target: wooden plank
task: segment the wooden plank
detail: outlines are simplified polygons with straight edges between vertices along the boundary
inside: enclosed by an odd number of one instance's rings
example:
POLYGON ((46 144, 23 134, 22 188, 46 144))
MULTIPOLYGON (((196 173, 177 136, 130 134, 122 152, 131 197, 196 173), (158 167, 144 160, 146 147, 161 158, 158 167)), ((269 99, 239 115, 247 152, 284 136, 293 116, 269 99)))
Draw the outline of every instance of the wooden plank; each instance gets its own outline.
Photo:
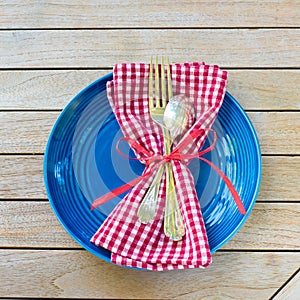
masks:
MULTIPOLYGON (((0 142, 0 153, 43 153, 49 134, 60 112, 0 112, 0 135, 2 138, 0 142)), ((300 154, 300 112, 250 112, 248 114, 254 125, 261 145, 262 154, 288 154, 293 155, 300 154)))
POLYGON ((60 248, 81 248, 66 232, 55 216, 50 206, 49 202, 27 201, 15 201, 10 202, 4 201, 0 202, 0 210, 1 214, 0 223, 0 248, 13 247, 17 247, 60 248))
POLYGON ((55 71, 8 71, 0 72, 0 109, 20 110, 41 109, 63 109, 73 97, 79 93, 83 89, 97 79, 110 72, 106 70, 88 71, 69 71, 65 70, 63 71, 57 70, 55 71))
POLYGON ((265 201, 299 201, 300 199, 299 171, 300 167, 300 157, 287 157, 286 156, 272 157, 266 156, 262 158, 262 175, 261 186, 258 199, 265 201))
POLYGON ((0 156, 0 179, 1 177, 0 186, 0 199, 46 199, 46 193, 44 188, 43 173, 43 156, 17 156, 0 156))
MULTIPOLYGON (((86 86, 102 76, 111 72, 108 70, 63 70, 41 71, 32 70, 34 71, 4 71, 0 72, 0 109, 16 110, 45 109, 63 109, 75 95, 86 86)), ((300 110, 300 105, 298 94, 300 83, 300 70, 229 70, 229 76, 227 90, 240 102, 244 109, 259 110, 300 110)))
POLYGON ((2 1, 1 8, 0 28, 84 28, 137 27, 256 27, 280 27, 287 26, 296 27, 300 25, 299 20, 299 11, 300 9, 298 1, 268 1, 258 2, 254 0, 245 2, 235 1, 215 1, 211 2, 203 1, 162 1, 156 0, 150 1, 139 1, 131 0, 127 1, 111 0, 102 0, 101 4, 96 0, 92 0, 85 2, 78 0, 70 2, 68 1, 51 2, 13 1, 2 1))
POLYGON ((300 110, 300 101, 298 96, 298 92, 300 87, 300 72, 297 70, 229 70, 228 77, 228 83, 227 90, 237 99, 244 109, 259 110, 300 110))
POLYGON ((81 298, 155 299, 209 299, 217 297, 223 299, 268 299, 299 266, 299 253, 219 253, 215 255, 213 264, 205 270, 200 269, 188 270, 180 270, 169 272, 147 272, 121 268, 103 261, 84 251, 74 251, 62 250, 58 251, 6 250, 0 250, 0 271, 1 275, 0 288, 2 297, 71 298, 81 298))
POLYGON ((300 291, 300 269, 298 272, 292 279, 273 299, 275 300, 296 299, 299 297, 300 291))
POLYGON ((150 56, 154 53, 158 55, 169 55, 172 61, 203 60, 207 63, 217 64, 224 67, 300 67, 299 43, 300 29, 175 29, 164 30, 160 29, 139 29, 135 30, 127 29, 124 30, 52 30, 0 31, 0 38, 2 45, 0 49, 0 68, 48 68, 58 67, 62 68, 69 67, 75 68, 80 67, 110 67, 114 64, 125 61, 129 62, 136 61, 149 61, 150 56))
POLYGON ((264 112, 260 113, 250 112, 248 115, 253 123, 261 146, 261 150, 263 154, 300 154, 300 114, 292 112, 288 113, 275 112, 265 113, 264 112))
MULTIPOLYGON (((44 187, 43 176, 43 156, 12 155, 1 155, 0 158, 0 199, 46 199, 46 195, 44 187)), ((263 159, 263 171, 261 184, 258 201, 287 201, 292 202, 299 201, 300 189, 299 180, 300 158, 296 156, 288 157, 264 156, 263 159)))
POLYGON ((59 112, 44 113, 36 112, 0 112, 0 134, 1 138, 0 145, 0 153, 26 153, 28 154, 43 153, 51 130, 55 121, 59 114, 59 112))
MULTIPOLYGON (((26 201, 0 201, 0 247, 16 247, 61 248, 76 247, 80 248, 65 231, 56 218, 48 202, 26 201)), ((237 234, 221 249, 234 250, 300 250, 300 204, 296 203, 257 203, 249 218, 237 234)))
POLYGON ((297 203, 257 203, 249 218, 245 223, 240 231, 229 243, 225 245, 224 249, 238 249, 253 250, 257 249, 262 250, 266 250, 270 249, 274 250, 278 249, 293 250, 300 250, 300 205, 297 203))

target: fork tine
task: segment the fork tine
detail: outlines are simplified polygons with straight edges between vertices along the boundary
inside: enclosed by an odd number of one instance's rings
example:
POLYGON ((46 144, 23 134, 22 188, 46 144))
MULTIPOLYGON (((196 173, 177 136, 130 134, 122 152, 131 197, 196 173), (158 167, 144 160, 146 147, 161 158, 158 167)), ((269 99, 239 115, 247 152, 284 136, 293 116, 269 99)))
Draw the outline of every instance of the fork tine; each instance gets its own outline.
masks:
POLYGON ((166 90, 165 75, 165 71, 164 58, 162 55, 161 62, 161 93, 162 107, 166 107, 167 103, 166 94, 166 90))
POLYGON ((150 108, 154 107, 153 98, 153 70, 152 55, 150 59, 149 74, 149 106, 150 108))
POLYGON ((158 58, 156 55, 155 75, 155 98, 156 102, 155 107, 160 107, 160 99, 159 101, 160 96, 160 92, 159 79, 159 71, 158 62, 158 58))
POLYGON ((172 97, 172 88, 171 73, 170 68, 169 57, 166 58, 167 64, 167 77, 168 93, 168 99, 169 101, 172 97))

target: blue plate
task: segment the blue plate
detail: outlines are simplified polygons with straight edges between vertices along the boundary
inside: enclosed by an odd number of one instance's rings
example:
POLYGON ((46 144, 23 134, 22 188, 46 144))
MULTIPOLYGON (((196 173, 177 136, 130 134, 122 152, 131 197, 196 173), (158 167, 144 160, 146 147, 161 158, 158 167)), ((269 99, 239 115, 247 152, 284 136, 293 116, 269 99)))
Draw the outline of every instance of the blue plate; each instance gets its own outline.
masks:
MULTIPOLYGON (((94 199, 140 175, 143 170, 143 165, 136 161, 124 159, 115 150, 116 141, 123 136, 111 109, 106 94, 106 82, 113 79, 111 73, 94 82, 77 95, 67 106, 63 111, 56 122, 49 138, 46 149, 44 163, 44 177, 46 189, 50 202, 55 214, 66 230, 79 244, 95 255, 110 262, 110 252, 90 243, 90 239, 111 211, 124 195, 114 199, 94 211, 90 211, 91 204, 94 199)), ((189 166, 193 174, 212 253, 219 249, 237 232, 248 217, 254 205, 258 193, 261 176, 261 158, 258 140, 253 127, 246 114, 236 100, 227 92, 222 106, 216 121, 213 126, 218 135, 216 148, 205 156, 226 174, 232 182, 239 194, 247 211, 245 216, 240 214, 225 184, 213 170, 205 163, 197 159, 193 160, 189 166)), ((133 157, 133 154, 129 147, 123 143, 122 151, 133 157)), ((209 146, 213 138, 209 136, 204 147, 209 146)))

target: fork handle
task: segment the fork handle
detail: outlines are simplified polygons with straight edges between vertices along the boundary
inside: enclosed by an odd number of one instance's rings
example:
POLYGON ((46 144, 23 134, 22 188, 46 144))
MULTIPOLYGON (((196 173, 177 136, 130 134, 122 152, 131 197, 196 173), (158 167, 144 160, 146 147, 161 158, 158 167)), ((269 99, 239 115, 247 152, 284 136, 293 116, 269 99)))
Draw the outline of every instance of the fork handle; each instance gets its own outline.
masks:
POLYGON ((153 221, 155 217, 156 209, 158 194, 164 170, 164 166, 162 164, 157 171, 157 172, 141 203, 138 210, 137 215, 141 223, 145 224, 153 221))
MULTIPOLYGON (((180 209, 177 198, 172 167, 171 163, 166 163, 165 168, 162 164, 159 168, 138 209, 137 215, 141 223, 145 224, 154 220, 156 211, 157 202, 158 194, 164 170, 166 170, 166 198, 165 202, 164 223, 164 231, 166 236, 175 241, 181 240, 185 233, 184 225, 180 209)), ((171 144, 170 135, 168 130, 164 128, 164 133, 165 153, 169 154, 171 150, 171 144)))
POLYGON ((164 218, 164 231, 166 235, 171 239, 175 241, 181 240, 185 233, 185 229, 180 209, 177 198, 174 181, 172 168, 171 163, 166 163, 166 183, 167 181, 166 192, 167 190, 164 218))
MULTIPOLYGON (((175 241, 181 240, 185 233, 185 229, 183 220, 178 202, 175 186, 173 172, 171 162, 165 164, 166 172, 166 197, 164 217, 164 231, 166 235, 171 239, 175 241)), ((164 130, 165 152, 168 155, 171 151, 171 144, 170 133, 165 127, 164 130)))

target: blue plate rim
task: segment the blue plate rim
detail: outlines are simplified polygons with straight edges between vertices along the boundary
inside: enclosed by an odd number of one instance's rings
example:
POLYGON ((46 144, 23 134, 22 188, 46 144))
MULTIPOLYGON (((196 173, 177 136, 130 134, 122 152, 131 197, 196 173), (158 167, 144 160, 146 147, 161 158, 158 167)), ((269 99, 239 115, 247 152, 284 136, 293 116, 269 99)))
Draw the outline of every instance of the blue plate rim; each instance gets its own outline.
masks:
POLYGON ((50 191, 48 182, 47 171, 47 159, 49 151, 50 144, 54 133, 61 120, 64 118, 65 112, 67 112, 72 105, 75 100, 79 97, 86 93, 91 87, 104 80, 106 80, 112 76, 112 73, 108 73, 91 83, 81 90, 78 94, 73 97, 60 113, 53 126, 49 135, 45 149, 43 166, 44 180, 46 192, 48 198, 53 211, 55 215, 67 233, 81 246, 89 252, 98 257, 110 263, 112 261, 107 257, 99 253, 91 248, 88 248, 69 228, 58 212, 54 204, 50 191))
MULTIPOLYGON (((44 154, 43 171, 44 182, 46 193, 53 211, 55 215, 67 233, 81 246, 89 252, 94 255, 110 263, 112 262, 108 257, 96 251, 92 248, 84 244, 69 228, 58 212, 54 204, 50 191, 48 181, 47 172, 48 166, 47 162, 47 158, 49 154, 49 149, 52 138, 55 131, 60 122, 65 116, 65 112, 69 110, 75 100, 83 95, 88 90, 92 87, 100 82, 105 81, 111 78, 113 73, 111 72, 97 79, 88 85, 72 98, 69 102, 63 109, 60 113, 53 126, 49 135, 46 145, 44 154)), ((248 218, 252 211, 257 199, 260 188, 261 183, 262 171, 262 162, 261 151, 259 142, 257 134, 251 121, 249 117, 238 101, 226 90, 226 96, 235 104, 237 108, 245 118, 245 120, 255 141, 255 145, 257 162, 257 171, 258 177, 256 183, 256 187, 253 196, 253 200, 251 204, 248 208, 247 213, 241 220, 240 222, 235 228, 227 237, 224 241, 220 243, 216 246, 214 248, 210 249, 212 254, 224 246, 240 229, 244 224, 248 218)), ((132 269, 143 270, 138 268, 130 268, 132 269)))
POLYGON ((226 90, 226 95, 234 102, 237 108, 245 118, 245 120, 250 129, 252 135, 255 141, 256 141, 255 146, 256 150, 258 167, 257 169, 258 177, 256 182, 256 186, 253 198, 254 199, 248 209, 246 215, 242 218, 240 222, 231 233, 227 237, 222 243, 220 243, 212 249, 211 248, 211 253, 215 252, 223 246, 233 238, 235 234, 239 231, 246 221, 250 215, 256 202, 260 188, 262 175, 262 162, 261 151, 259 142, 257 134, 251 121, 249 117, 238 101, 227 91, 226 90))

